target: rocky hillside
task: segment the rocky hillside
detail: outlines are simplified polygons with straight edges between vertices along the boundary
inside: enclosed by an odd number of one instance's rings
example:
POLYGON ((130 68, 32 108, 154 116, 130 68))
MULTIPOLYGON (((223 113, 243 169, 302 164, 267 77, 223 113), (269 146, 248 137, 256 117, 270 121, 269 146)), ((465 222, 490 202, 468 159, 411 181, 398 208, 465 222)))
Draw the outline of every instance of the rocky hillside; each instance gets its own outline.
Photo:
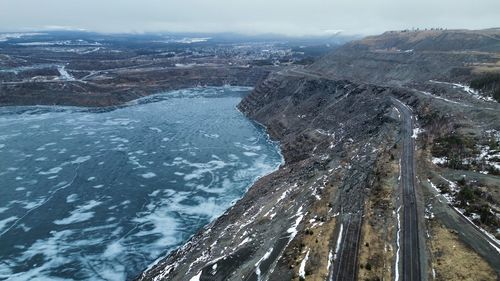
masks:
POLYGON ((497 52, 500 48, 500 28, 494 28, 483 30, 441 30, 393 31, 389 31, 380 35, 367 37, 345 46, 365 46, 371 49, 404 50, 443 52, 460 51, 497 52))
POLYGON ((500 255, 492 245, 498 245, 499 187, 500 181, 496 172, 500 131, 500 105, 491 98, 497 83, 495 79, 482 79, 488 75, 496 75, 499 57, 499 29, 481 31, 456 31, 390 32, 347 44, 306 69, 294 67, 272 74, 241 102, 239 109, 250 118, 265 126, 272 138, 280 143, 285 162, 279 170, 259 180, 248 193, 221 217, 203 229, 183 246, 142 274, 138 280, 328 280, 390 280, 407 273, 402 268, 400 239, 404 239, 400 216, 402 204, 411 204, 417 211, 420 271, 423 280, 496 280, 500 269, 500 255), (414 180, 416 199, 410 203, 402 199, 401 174, 415 160, 414 180), (403 159, 403 136, 411 132, 416 144, 414 160, 403 159), (401 127, 415 123, 413 128, 401 127))
MULTIPOLYGON (((425 84, 432 80, 466 84, 470 84, 471 81, 492 73, 500 73, 500 29, 490 29, 488 30, 471 31, 463 30, 401 31, 387 32, 378 36, 373 36, 349 43, 328 55, 310 67, 310 70, 326 76, 347 79, 367 83, 395 85, 402 86, 411 83, 425 84)), ((485 96, 492 96, 493 92, 485 88, 485 96)))
POLYGON ((187 280, 196 275, 202 280, 240 280, 244 276, 248 280, 289 280, 296 279, 305 274, 320 280, 330 274, 329 257, 335 250, 335 231, 339 213, 363 214, 365 207, 365 197, 373 193, 378 179, 375 168, 382 154, 394 147, 398 124, 386 88, 353 83, 348 81, 307 78, 300 79, 275 75, 258 86, 238 107, 246 114, 266 127, 274 140, 279 140, 286 162, 278 171, 258 181, 240 201, 220 218, 201 231, 181 248, 142 275, 139 279, 187 280), (306 253, 311 262, 301 268, 300 264, 306 253))

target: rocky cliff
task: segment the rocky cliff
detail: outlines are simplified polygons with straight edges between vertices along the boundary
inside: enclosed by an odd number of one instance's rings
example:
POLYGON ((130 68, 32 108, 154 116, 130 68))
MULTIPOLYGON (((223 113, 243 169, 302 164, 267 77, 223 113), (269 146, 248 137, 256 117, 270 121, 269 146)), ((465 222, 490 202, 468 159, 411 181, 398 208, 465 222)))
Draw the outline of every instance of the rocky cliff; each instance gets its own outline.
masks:
POLYGON ((301 273, 297 262, 303 258, 305 249, 309 249, 310 259, 316 261, 307 267, 308 275, 325 276, 329 274, 329 256, 335 249, 335 226, 339 213, 363 214, 365 194, 370 194, 376 180, 375 169, 379 155, 394 146, 397 123, 386 88, 352 83, 348 81, 307 78, 300 79, 275 75, 258 86, 239 106, 244 113, 265 126, 273 139, 279 141, 286 163, 277 171, 259 180, 239 202, 213 223, 207 226, 183 246, 141 276, 139 280, 187 280, 196 275, 203 280, 259 280, 264 277, 269 280, 288 280, 298 277, 301 273))
MULTIPOLYGON (((493 280, 500 270, 500 256, 493 246, 499 242, 485 235, 481 228, 493 229, 479 221, 459 206, 486 206, 496 213, 498 198, 494 190, 498 188, 498 177, 477 170, 457 171, 433 161, 432 155, 437 143, 450 144, 444 150, 450 152, 456 147, 463 151, 484 145, 485 137, 500 131, 500 106, 489 98, 490 92, 477 92, 467 84, 485 73, 497 71, 499 44, 498 29, 483 31, 458 31, 392 32, 347 44, 307 68, 294 68, 273 73, 240 103, 239 109, 250 118, 265 126, 272 138, 280 143, 285 162, 279 170, 261 179, 249 189, 246 195, 222 216, 200 231, 185 244, 142 274, 137 280, 306 280, 369 280, 394 279, 395 275, 406 274, 400 263, 404 230, 401 226, 400 211, 403 204, 410 204, 417 213, 418 229, 413 233, 420 238, 419 250, 422 280, 437 278, 448 280, 465 278, 493 280), (413 170, 411 162, 416 162, 414 199, 402 199, 401 174, 403 169, 413 170), (405 149, 415 150, 415 159, 403 159, 403 134, 411 134, 417 145, 405 149), (466 188, 473 188, 478 195, 472 202, 453 201, 466 188), (466 173, 470 179, 460 186, 460 173, 466 173), (403 124, 410 124, 410 128, 401 129, 403 124), (464 136, 465 140, 457 140, 457 136, 464 136)), ((473 163, 474 153, 463 154, 462 163, 473 163)), ((491 144, 500 145, 500 140, 492 138, 491 144)))

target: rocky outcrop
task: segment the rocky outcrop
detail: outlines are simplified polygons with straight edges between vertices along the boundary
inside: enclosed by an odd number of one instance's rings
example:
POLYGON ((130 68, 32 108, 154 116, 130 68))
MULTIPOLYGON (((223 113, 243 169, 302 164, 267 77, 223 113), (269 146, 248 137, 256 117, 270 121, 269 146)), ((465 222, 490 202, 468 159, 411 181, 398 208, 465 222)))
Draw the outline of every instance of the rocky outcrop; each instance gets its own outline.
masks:
MULTIPOLYGON (((356 280, 358 266, 366 266, 357 263, 361 226, 372 223, 365 221, 368 195, 378 199, 377 183, 385 182, 395 194, 388 196, 385 206, 401 205, 399 191, 400 179, 388 179, 386 171, 399 172, 403 168, 397 158, 401 144, 399 140, 402 112, 394 107, 395 97, 411 114, 410 118, 425 131, 413 130, 419 156, 418 187, 415 203, 420 230, 417 235, 424 241, 436 238, 424 238, 425 224, 422 211, 435 196, 422 195, 423 181, 431 175, 421 170, 434 169, 425 158, 425 147, 432 145, 432 138, 468 126, 467 131, 472 132, 471 128, 498 128, 498 105, 470 91, 467 86, 457 83, 470 81, 479 67, 489 67, 497 63, 496 52, 498 30, 476 32, 472 31, 393 32, 348 44, 306 69, 294 68, 272 74, 241 102, 239 109, 250 118, 265 126, 271 137, 280 143, 285 162, 279 170, 261 179, 249 189, 248 193, 222 216, 200 231, 185 244, 138 277, 138 280, 301 280, 330 280, 341 275, 344 280, 356 280), (343 240, 344 264, 348 263, 351 270, 343 270, 341 265, 332 266, 336 261, 337 243, 342 235, 351 237, 343 240), (465 43, 462 49, 457 42, 465 43)), ((447 225, 470 235, 462 239, 485 258, 498 270, 497 255, 484 239, 472 239, 479 236, 475 227, 435 214, 447 225)), ((400 247, 390 233, 396 233, 396 209, 383 211, 387 214, 381 218, 387 227, 388 239, 383 246, 385 258, 393 259, 396 254, 393 250, 400 247)), ((376 270, 394 273, 394 261, 376 270)), ((425 257, 422 267, 423 277, 427 271, 425 257)), ((450 213, 455 212, 444 203, 443 209, 450 213)), ((405 128, 406 134, 416 128, 405 128)), ((422 246, 420 252, 426 254, 426 248, 422 246)))
POLYGON ((308 266, 308 271, 320 274, 328 274, 326 265, 335 246, 334 231, 338 213, 362 214, 364 206, 364 194, 370 190, 374 180, 374 164, 378 156, 377 151, 383 151, 393 146, 397 122, 391 117, 392 107, 386 88, 368 85, 360 85, 348 81, 289 77, 274 75, 262 83, 238 105, 240 110, 254 120, 264 125, 273 139, 279 141, 286 162, 279 170, 259 180, 240 201, 214 222, 203 229, 183 246, 140 276, 138 280, 188 280, 195 275, 204 280, 258 280, 261 276, 273 280, 288 280, 300 274, 297 263, 304 254, 304 247, 310 247, 311 258, 319 262, 308 266), (316 244, 309 245, 312 236, 316 238, 316 244))

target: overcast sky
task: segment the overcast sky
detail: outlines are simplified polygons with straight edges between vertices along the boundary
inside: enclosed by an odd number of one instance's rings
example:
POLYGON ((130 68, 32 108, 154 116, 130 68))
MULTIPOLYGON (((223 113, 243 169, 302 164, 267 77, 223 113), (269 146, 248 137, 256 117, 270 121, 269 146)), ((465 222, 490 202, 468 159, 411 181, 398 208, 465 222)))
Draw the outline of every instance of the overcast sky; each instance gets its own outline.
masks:
POLYGON ((500 0, 319 0, 0 0, 0 31, 22 31, 52 28, 69 28, 103 32, 157 32, 161 31, 192 32, 237 32, 249 34, 268 33, 277 33, 289 35, 317 35, 341 30, 346 34, 372 34, 390 30, 418 27, 422 28, 429 27, 464 28, 475 29, 493 27, 500 27, 500 0))

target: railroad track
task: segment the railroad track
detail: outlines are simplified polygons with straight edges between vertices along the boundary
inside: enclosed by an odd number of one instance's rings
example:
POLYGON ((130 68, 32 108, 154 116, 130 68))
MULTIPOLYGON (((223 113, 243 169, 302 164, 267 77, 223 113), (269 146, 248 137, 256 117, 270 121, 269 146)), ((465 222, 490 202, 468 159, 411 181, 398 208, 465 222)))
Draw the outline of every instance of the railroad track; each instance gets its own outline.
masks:
POLYGON ((342 238, 339 242, 339 250, 334 261, 334 265, 331 272, 329 280, 338 280, 353 281, 357 280, 358 266, 358 260, 359 246, 361 234, 362 220, 363 213, 361 212, 345 214, 342 218, 342 229, 342 233, 338 233, 342 238))
POLYGON ((400 184, 402 189, 403 204, 402 241, 401 249, 402 257, 402 280, 407 281, 420 281, 421 277, 418 223, 415 188, 414 141, 412 137, 413 131, 413 117, 411 109, 400 101, 396 99, 392 99, 393 103, 398 109, 402 115, 403 126, 402 131, 402 142, 403 146, 401 160, 401 180, 400 184))

